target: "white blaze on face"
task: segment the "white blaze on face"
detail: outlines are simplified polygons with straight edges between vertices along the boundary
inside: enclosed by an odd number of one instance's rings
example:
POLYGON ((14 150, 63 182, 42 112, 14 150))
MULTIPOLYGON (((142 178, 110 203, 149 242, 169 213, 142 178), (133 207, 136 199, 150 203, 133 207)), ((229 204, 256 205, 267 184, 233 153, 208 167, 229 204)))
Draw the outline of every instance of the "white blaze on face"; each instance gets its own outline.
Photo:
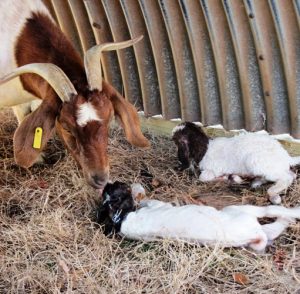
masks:
POLYGON ((77 124, 82 127, 84 127, 88 122, 93 121, 102 121, 102 120, 98 115, 95 108, 94 107, 91 103, 87 102, 80 105, 78 110, 77 113, 77 124))

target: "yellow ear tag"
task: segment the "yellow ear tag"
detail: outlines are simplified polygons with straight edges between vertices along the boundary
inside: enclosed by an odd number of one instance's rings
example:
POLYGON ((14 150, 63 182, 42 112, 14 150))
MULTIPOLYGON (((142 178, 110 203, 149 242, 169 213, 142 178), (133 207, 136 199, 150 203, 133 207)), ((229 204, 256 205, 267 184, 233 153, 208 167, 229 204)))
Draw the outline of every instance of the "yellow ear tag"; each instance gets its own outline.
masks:
POLYGON ((43 131, 41 127, 37 127, 35 130, 33 145, 33 148, 38 149, 42 148, 41 147, 42 139, 42 135, 43 131))

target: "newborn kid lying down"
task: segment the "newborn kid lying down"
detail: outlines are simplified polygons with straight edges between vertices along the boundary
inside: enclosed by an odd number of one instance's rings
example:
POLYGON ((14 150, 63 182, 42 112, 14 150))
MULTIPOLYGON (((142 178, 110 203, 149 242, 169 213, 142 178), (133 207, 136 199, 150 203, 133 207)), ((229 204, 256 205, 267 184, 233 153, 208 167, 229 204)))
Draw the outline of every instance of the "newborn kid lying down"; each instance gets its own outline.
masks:
POLYGON ((98 209, 98 223, 103 226, 104 234, 117 233, 129 239, 151 241, 163 238, 170 239, 176 239, 210 245, 218 244, 222 246, 229 247, 249 246, 251 248, 258 251, 264 250, 269 241, 271 241, 278 237, 296 218, 300 218, 300 207, 288 208, 272 205, 264 207, 260 207, 248 205, 237 205, 225 207, 221 210, 216 210, 214 207, 193 205, 177 206, 157 200, 142 199, 141 201, 137 201, 138 195, 146 193, 140 184, 134 184, 131 187, 124 183, 116 181, 115 183, 108 183, 104 189, 103 194, 103 200, 98 209), (259 223, 257 218, 270 217, 277 219, 273 223, 262 225, 259 223))

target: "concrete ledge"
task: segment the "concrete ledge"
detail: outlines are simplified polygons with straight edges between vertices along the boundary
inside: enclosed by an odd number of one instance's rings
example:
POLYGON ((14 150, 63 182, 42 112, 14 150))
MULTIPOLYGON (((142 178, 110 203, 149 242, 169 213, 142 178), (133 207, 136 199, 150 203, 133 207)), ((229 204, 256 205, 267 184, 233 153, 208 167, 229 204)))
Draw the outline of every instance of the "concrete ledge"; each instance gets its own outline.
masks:
MULTIPOLYGON (((153 133, 156 135, 161 135, 165 136, 170 137, 172 129, 182 121, 173 121, 165 120, 159 117, 153 117, 147 118, 142 115, 140 115, 141 126, 144 131, 148 131, 153 133)), ((217 137, 221 136, 230 137, 238 133, 235 131, 227 131, 223 129, 219 128, 208 127, 204 127, 205 132, 212 137, 217 137)), ((278 140, 289 153, 294 156, 300 156, 300 143, 287 140, 278 140)))

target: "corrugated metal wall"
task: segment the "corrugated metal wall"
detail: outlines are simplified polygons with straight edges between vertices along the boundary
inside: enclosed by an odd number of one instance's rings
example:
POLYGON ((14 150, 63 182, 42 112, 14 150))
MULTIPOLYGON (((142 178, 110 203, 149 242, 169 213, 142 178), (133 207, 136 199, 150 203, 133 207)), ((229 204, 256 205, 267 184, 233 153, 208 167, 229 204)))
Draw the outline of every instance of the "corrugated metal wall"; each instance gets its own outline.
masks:
POLYGON ((206 125, 222 124, 226 129, 237 129, 244 128, 251 131, 265 129, 273 134, 288 133, 300 139, 300 0, 70 0, 44 0, 51 10, 62 29, 73 41, 78 50, 82 53, 95 44, 111 41, 121 41, 143 34, 145 39, 133 48, 107 53, 102 58, 105 79, 112 84, 148 116, 162 114, 165 119, 180 118, 193 121, 200 121, 206 125))

